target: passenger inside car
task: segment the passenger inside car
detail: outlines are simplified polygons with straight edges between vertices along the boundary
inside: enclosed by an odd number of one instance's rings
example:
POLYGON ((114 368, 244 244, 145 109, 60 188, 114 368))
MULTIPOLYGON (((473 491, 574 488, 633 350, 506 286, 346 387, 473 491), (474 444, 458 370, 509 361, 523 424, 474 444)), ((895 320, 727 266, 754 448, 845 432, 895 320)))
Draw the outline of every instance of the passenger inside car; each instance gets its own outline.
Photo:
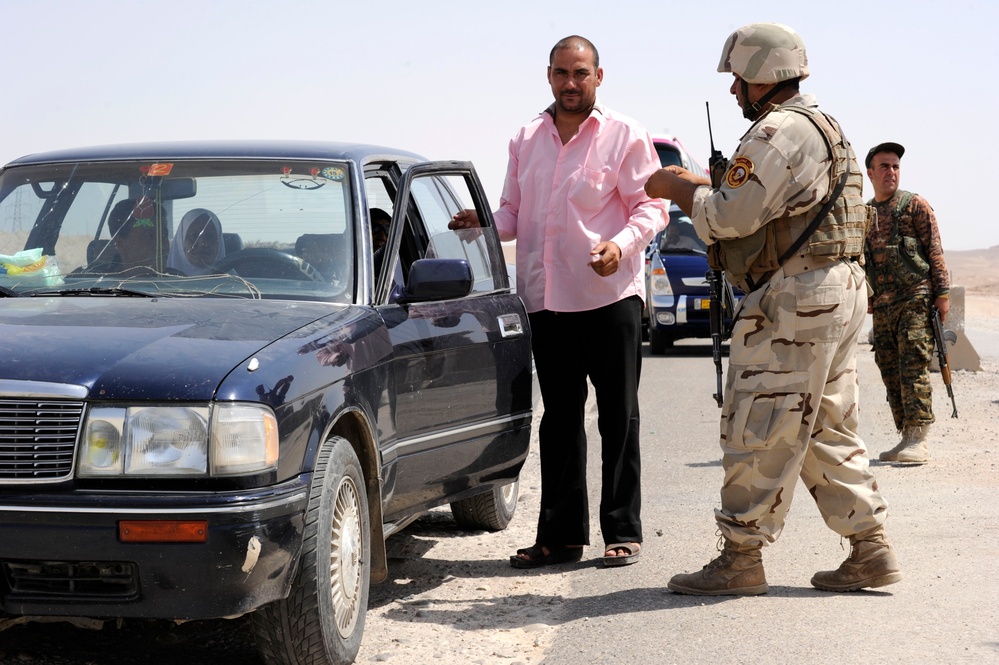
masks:
POLYGON ((166 215, 161 205, 143 197, 137 201, 133 199, 122 200, 113 207, 108 218, 108 228, 111 234, 113 246, 117 254, 117 259, 104 269, 110 272, 123 272, 129 274, 147 274, 151 272, 164 272, 169 244, 166 215))
POLYGON ((187 275, 202 275, 212 273, 212 266, 226 256, 225 247, 222 241, 223 235, 221 223, 216 214, 204 208, 194 208, 185 214, 175 235, 170 250, 168 267, 187 275))
MULTIPOLYGON (((369 209, 370 225, 372 236, 374 276, 378 280, 387 249, 387 244, 392 216, 381 208, 373 207, 369 209)), ((402 262, 400 259, 395 264, 393 271, 392 284, 389 297, 389 302, 396 302, 402 295, 405 281, 402 262)))
POLYGON ((369 211, 373 250, 377 251, 386 245, 391 221, 391 215, 381 208, 372 207, 369 211))

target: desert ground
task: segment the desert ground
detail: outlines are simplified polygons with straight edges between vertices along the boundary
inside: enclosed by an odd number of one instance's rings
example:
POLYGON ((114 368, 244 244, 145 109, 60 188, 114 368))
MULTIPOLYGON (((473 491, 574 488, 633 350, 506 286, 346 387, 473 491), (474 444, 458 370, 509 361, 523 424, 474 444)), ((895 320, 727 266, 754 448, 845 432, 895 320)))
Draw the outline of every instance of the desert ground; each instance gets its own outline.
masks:
MULTIPOLYGON (((893 490, 900 506, 921 502, 950 517, 947 542, 957 554, 918 551, 918 526, 906 527, 907 512, 900 507, 894 534, 907 557, 912 581, 866 597, 837 598, 826 602, 810 598, 807 591, 777 589, 769 601, 682 605, 663 590, 641 596, 649 607, 627 609, 615 617, 604 616, 588 622, 572 615, 582 586, 599 583, 599 567, 554 567, 540 573, 517 571, 504 563, 515 550, 532 542, 540 492, 536 439, 522 473, 520 503, 510 528, 498 533, 477 532, 460 536, 447 507, 436 509, 388 541, 390 578, 372 587, 363 642, 356 662, 455 665, 479 664, 526 665, 583 662, 579 654, 566 656, 566 646, 581 629, 593 636, 605 623, 623 631, 618 644, 640 643, 660 629, 646 612, 681 607, 688 635, 713 635, 718 639, 696 642, 698 657, 642 660, 646 662, 727 662, 713 650, 743 636, 712 633, 724 616, 731 620, 747 612, 774 611, 785 601, 799 612, 814 601, 823 621, 835 621, 846 604, 854 611, 887 613, 876 621, 907 631, 909 620, 889 613, 900 604, 914 616, 959 597, 975 611, 957 607, 934 626, 916 623, 911 638, 899 637, 895 644, 878 637, 884 652, 868 662, 982 662, 999 654, 982 643, 981 625, 995 625, 995 603, 976 604, 981 593, 994 599, 995 582, 984 575, 974 590, 959 583, 973 573, 975 553, 994 550, 995 530, 971 503, 955 516, 948 494, 954 486, 999 489, 994 441, 999 437, 999 349, 982 353, 982 371, 955 373, 955 385, 962 410, 958 421, 938 412, 938 432, 954 440, 938 464, 903 471, 883 466, 876 472, 893 490), (932 658, 924 649, 957 643, 962 651, 932 658), (955 570, 957 594, 948 595, 947 568, 955 570), (947 637, 933 637, 931 627, 947 637)), ((0 665, 30 662, 40 665, 113 665, 187 662, 196 665, 260 664, 242 618, 206 627, 159 622, 126 630, 81 631, 65 624, 15 626, 0 632, 0 665)), ((965 288, 965 328, 999 333, 999 246, 986 250, 947 253, 954 284, 965 288)), ((639 564, 621 572, 622 587, 664 587, 668 570, 699 565, 706 549, 693 541, 671 545, 660 529, 650 528, 651 546, 639 564)), ((702 529, 707 505, 692 518, 672 507, 647 506, 649 514, 665 512, 671 521, 687 519, 702 529)), ((787 538, 773 555, 775 561, 802 553, 802 538, 787 538)), ((857 357, 869 373, 875 371, 869 345, 862 344, 857 357)), ((940 412, 948 408, 947 396, 935 394, 935 406, 940 412)), ((889 423, 875 427, 874 434, 895 436, 889 423)), ((886 422, 884 405, 870 404, 870 411, 886 422)), ((589 662, 628 662, 613 654, 589 662)), ((861 654, 843 642, 835 652, 861 654)), ((703 498, 716 493, 714 476, 703 498)), ((599 546, 587 548, 587 558, 599 555, 599 546)), ((807 522, 799 512, 794 529, 807 522)), ((830 662, 813 653, 812 662, 830 662)), ((787 573, 775 565, 774 576, 787 573)))
MULTIPOLYGON (((504 561, 518 548, 532 543, 540 490, 535 444, 521 477, 521 500, 515 520, 505 532, 453 538, 455 529, 447 509, 435 511, 415 524, 412 534, 388 541, 396 575, 383 585, 373 587, 367 626, 357 663, 397 662, 454 665, 471 663, 520 665, 564 661, 556 655, 545 661, 555 636, 561 606, 572 597, 571 568, 540 575, 516 573, 512 568, 497 574, 496 561, 504 561), (549 605, 532 602, 531 597, 554 599, 549 605), (444 615, 454 617, 452 622, 430 619, 444 615), (407 575, 420 571, 423 577, 407 575), (419 566, 414 557, 425 559, 419 566), (435 562, 426 567, 426 558, 435 562), (433 571, 431 580, 424 574, 433 571)), ((987 250, 946 253, 953 285, 965 287, 964 328, 999 333, 999 246, 987 250)), ((999 398, 999 349, 994 355, 982 354, 983 371, 954 379, 989 394, 988 404, 999 398)), ((940 433, 976 428, 976 418, 994 428, 997 418, 994 411, 982 413, 963 408, 959 426, 946 419, 947 396, 934 393, 940 433)), ((869 344, 860 352, 873 367, 869 344)), ((892 436, 891 427, 884 427, 886 436, 892 436)), ((986 463, 983 473, 990 473, 986 463)))

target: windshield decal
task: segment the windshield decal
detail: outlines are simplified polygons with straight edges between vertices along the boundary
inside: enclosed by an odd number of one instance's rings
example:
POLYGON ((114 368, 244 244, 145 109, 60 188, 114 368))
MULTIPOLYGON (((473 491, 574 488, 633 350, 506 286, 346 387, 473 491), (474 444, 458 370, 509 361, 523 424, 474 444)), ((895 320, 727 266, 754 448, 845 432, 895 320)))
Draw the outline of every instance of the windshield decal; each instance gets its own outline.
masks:
POLYGON ((282 168, 281 183, 289 188, 303 190, 316 190, 326 185, 326 181, 316 180, 320 169, 312 168, 309 176, 293 176, 291 167, 286 166, 282 168))
POLYGON ((173 167, 173 163, 154 163, 147 166, 145 165, 140 167, 140 171, 145 175, 152 176, 166 176, 170 174, 173 167))
POLYGON ((322 169, 322 175, 323 177, 336 182, 342 181, 345 176, 345 172, 342 167, 332 166, 322 169))

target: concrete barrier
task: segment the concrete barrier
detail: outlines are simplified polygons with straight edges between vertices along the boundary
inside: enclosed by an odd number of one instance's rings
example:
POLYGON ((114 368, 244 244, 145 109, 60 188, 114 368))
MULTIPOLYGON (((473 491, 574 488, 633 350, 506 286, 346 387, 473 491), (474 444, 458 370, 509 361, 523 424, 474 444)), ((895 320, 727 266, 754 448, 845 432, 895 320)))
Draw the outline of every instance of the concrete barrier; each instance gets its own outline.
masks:
MULTIPOLYGON (((980 357, 965 333, 965 286, 951 286, 950 295, 951 306, 944 324, 945 329, 953 330, 957 336, 957 342, 948 346, 948 361, 952 371, 965 370, 978 372, 982 370, 980 357)), ((931 371, 939 372, 939 365, 935 352, 931 364, 931 371)))
MULTIPOLYGON (((947 346, 948 358, 952 371, 965 370, 978 372, 982 370, 980 357, 965 333, 965 286, 952 286, 950 290, 951 307, 944 325, 945 329, 954 331, 958 337, 956 343, 947 346)), ((866 325, 871 327, 860 337, 873 347, 873 337, 872 316, 868 315, 866 325)), ((930 366, 931 372, 940 372, 935 351, 930 366)))

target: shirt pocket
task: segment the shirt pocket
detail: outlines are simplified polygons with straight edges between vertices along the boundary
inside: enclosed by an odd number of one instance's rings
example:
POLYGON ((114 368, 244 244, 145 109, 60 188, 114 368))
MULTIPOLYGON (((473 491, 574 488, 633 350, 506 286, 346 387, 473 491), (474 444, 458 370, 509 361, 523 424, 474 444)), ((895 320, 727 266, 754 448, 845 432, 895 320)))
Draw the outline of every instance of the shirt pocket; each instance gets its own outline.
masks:
POLYGON ((604 170, 596 170, 584 167, 578 172, 569 194, 569 198, 578 209, 594 211, 601 209, 606 198, 615 185, 614 179, 608 167, 604 170))
POLYGON ((733 385, 732 411, 724 421, 723 432, 726 447, 737 450, 766 450, 778 447, 790 447, 803 440, 806 423, 808 384, 809 375, 808 371, 774 371, 748 368, 739 370, 733 385))

